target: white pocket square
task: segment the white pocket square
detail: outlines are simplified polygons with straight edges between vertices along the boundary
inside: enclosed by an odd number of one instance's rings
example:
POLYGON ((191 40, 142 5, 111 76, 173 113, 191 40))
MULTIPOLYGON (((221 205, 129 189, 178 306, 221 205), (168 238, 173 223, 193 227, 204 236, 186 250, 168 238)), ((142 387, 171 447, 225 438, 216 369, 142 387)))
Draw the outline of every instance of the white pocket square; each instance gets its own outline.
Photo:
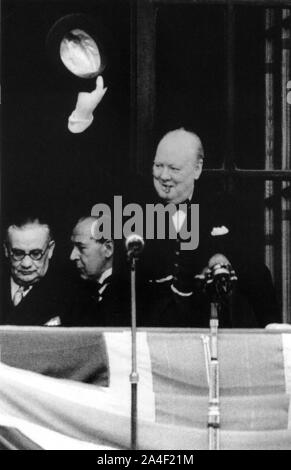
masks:
POLYGON ((219 236, 224 235, 228 233, 229 233, 229 232, 228 228, 224 226, 219 226, 221 227, 213 227, 211 233, 212 236, 219 236))

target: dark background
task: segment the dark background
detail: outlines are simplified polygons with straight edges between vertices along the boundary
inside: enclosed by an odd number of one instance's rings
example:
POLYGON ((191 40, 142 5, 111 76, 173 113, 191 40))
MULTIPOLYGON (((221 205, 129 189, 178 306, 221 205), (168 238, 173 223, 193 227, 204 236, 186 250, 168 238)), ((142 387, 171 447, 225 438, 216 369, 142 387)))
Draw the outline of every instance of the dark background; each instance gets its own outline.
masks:
POLYGON ((129 98, 130 76, 129 51, 129 11, 128 2, 97 1, 22 1, 11 0, 2 2, 2 148, 2 212, 5 218, 17 211, 31 207, 48 213, 59 233, 69 232, 74 218, 83 211, 89 212, 93 204, 105 199, 113 191, 119 192, 119 185, 128 166, 129 154, 129 98), (105 85, 109 87, 105 100, 100 104, 93 123, 87 131, 81 134, 71 134, 67 128, 68 117, 74 109, 78 91, 91 91, 95 85, 95 79, 84 80, 56 67, 50 60, 46 48, 46 40, 49 30, 60 17, 72 13, 82 13, 98 18, 109 32, 114 50, 107 51, 109 64, 103 74, 105 85), (119 60, 110 60, 113 53, 119 60))
MULTIPOLYGON (((2 222, 12 217, 15 212, 31 210, 48 214, 55 229, 59 250, 65 257, 72 225, 80 214, 88 213, 95 203, 108 201, 113 194, 122 194, 133 200, 147 199, 147 192, 142 189, 151 183, 150 172, 138 176, 130 171, 130 161, 138 156, 130 155, 131 117, 133 111, 130 100, 131 67, 130 58, 130 0, 25 0, 2 0, 2 222), (111 38, 111 48, 107 51, 109 65, 102 74, 108 91, 95 113, 94 122, 88 130, 78 135, 69 133, 66 120, 74 109, 78 91, 93 90, 95 80, 82 80, 57 67, 49 60, 45 45, 48 32, 59 18, 70 13, 84 13, 101 21, 111 38)), ((190 127, 200 135, 205 146, 206 168, 220 168, 227 153, 227 120, 226 111, 227 91, 225 7, 219 6, 170 6, 160 7, 156 19, 156 99, 153 146, 165 131, 183 126, 190 127)), ((234 148, 236 164, 244 168, 264 168, 264 65, 263 8, 243 7, 237 9, 235 48, 235 84, 234 148)), ((231 187, 223 178, 213 180, 202 175, 200 183, 211 194, 229 197, 236 242, 241 248, 263 256, 263 216, 264 182, 238 181, 231 187)), ((154 155, 149 155, 149 168, 154 155)))

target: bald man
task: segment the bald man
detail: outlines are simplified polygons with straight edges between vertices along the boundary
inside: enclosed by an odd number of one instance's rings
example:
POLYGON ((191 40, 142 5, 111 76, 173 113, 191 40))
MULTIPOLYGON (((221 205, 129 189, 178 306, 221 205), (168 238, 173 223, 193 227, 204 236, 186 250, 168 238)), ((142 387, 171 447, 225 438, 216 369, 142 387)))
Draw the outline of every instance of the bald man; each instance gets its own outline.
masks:
POLYGON ((71 307, 62 320, 62 326, 98 326, 102 327, 113 326, 129 326, 130 302, 129 291, 130 285, 124 281, 120 275, 117 275, 117 268, 114 263, 114 257, 116 246, 112 239, 105 239, 98 236, 98 217, 82 217, 75 226, 72 233, 71 240, 73 246, 70 257, 70 260, 74 263, 79 276, 79 281, 75 287, 71 307))
POLYGON ((178 129, 165 135, 160 142, 157 148, 153 166, 153 181, 155 189, 159 197, 168 203, 180 204, 191 200, 193 195, 195 181, 199 179, 202 171, 204 154, 202 144, 198 136, 183 129, 178 129))
POLYGON ((181 128, 167 133, 158 144, 153 164, 153 185, 160 202, 176 204, 176 212, 172 216, 172 221, 176 231, 176 239, 146 240, 145 251, 140 261, 141 276, 148 281, 148 287, 145 291, 143 302, 148 304, 146 317, 140 322, 150 326, 204 327, 209 325, 208 300, 200 293, 195 279, 201 272, 217 263, 226 264, 232 263, 234 268, 238 270, 239 280, 235 295, 232 299, 232 308, 225 308, 221 314, 220 325, 227 327, 262 327, 278 318, 274 289, 269 271, 265 266, 255 264, 250 268, 243 258, 242 267, 236 255, 241 251, 235 244, 230 228, 231 221, 224 207, 218 207, 216 196, 207 190, 207 198, 203 200, 196 187, 197 182, 201 175, 203 166, 204 152, 200 138, 193 132, 181 128), (191 205, 195 203, 199 204, 199 241, 197 249, 186 250, 182 248, 182 228, 185 223, 191 231, 191 205))

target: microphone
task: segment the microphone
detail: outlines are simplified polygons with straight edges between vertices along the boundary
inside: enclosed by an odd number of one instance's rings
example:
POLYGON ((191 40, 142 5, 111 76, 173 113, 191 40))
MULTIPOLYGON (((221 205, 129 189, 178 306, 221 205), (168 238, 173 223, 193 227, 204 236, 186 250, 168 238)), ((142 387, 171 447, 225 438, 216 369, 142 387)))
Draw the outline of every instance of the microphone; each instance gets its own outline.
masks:
POLYGON ((197 289, 209 294, 211 298, 222 299, 230 296, 233 290, 234 284, 238 279, 235 272, 230 264, 226 262, 217 263, 217 262, 210 267, 206 268, 202 273, 195 276, 197 284, 197 289))
POLYGON ((206 285, 209 287, 213 287, 215 291, 219 296, 223 295, 223 296, 231 294, 233 287, 233 283, 238 280, 235 272, 230 264, 225 264, 217 263, 207 270, 206 275, 206 285))
POLYGON ((140 235, 136 234, 131 234, 126 238, 125 243, 126 248, 128 257, 130 259, 134 258, 137 259, 143 250, 144 246, 145 245, 144 240, 140 235))

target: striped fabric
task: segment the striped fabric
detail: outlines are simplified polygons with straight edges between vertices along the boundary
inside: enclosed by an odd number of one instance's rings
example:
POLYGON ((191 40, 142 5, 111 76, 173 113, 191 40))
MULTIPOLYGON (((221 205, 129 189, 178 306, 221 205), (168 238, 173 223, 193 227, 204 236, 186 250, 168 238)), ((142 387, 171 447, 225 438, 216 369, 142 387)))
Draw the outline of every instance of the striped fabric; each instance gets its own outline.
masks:
MULTIPOLYGON (((72 329, 56 328, 24 328, 2 327, 0 331, 1 359, 0 370, 0 447, 44 449, 130 449, 130 406, 131 336, 129 330, 72 329)), ((291 333, 275 333, 258 330, 245 331, 223 330, 219 333, 221 416, 220 440, 222 449, 291 449, 291 409, 290 402, 291 380, 291 333)), ((139 378, 138 393, 138 444, 140 449, 176 450, 196 450, 208 448, 207 430, 208 388, 205 348, 208 339, 206 330, 156 330, 138 331, 137 348, 139 378)))

